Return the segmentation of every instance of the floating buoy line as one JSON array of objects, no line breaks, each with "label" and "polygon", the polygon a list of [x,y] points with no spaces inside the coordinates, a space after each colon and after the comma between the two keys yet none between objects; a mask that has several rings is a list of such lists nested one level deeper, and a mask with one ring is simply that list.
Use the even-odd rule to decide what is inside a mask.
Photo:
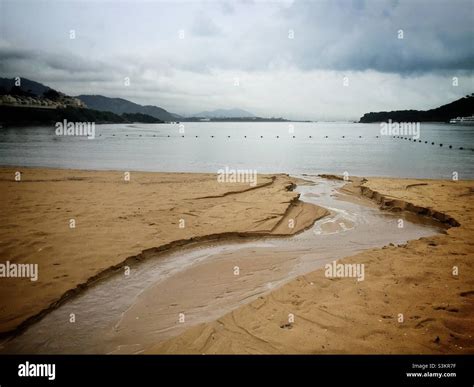
[{"label": "floating buoy line", "polygon": [[[412,139],[411,137],[397,136],[392,136],[392,138],[399,139],[401,139],[411,141],[415,143],[419,143],[430,144],[433,146],[438,145],[439,147],[443,147],[445,145],[442,143],[437,144],[433,141],[424,140],[418,139]],[[474,148],[466,148],[462,146],[457,147],[457,150],[469,150],[474,151]],[[450,149],[456,149],[456,147],[452,145],[448,145],[449,150]]]},{"label": "floating buoy line", "polygon": [[[409,141],[414,143],[418,143],[431,144],[432,146],[437,145],[444,148],[445,144],[441,143],[438,144],[432,141],[418,139],[414,139],[410,137],[398,136],[390,136],[394,139],[400,139]],[[457,150],[461,150],[474,151],[474,148],[468,148],[461,146],[457,147],[452,145],[447,145],[447,148]],[[350,139],[353,137],[348,137],[344,135],[335,137],[330,137],[326,135],[320,138],[325,139],[334,139],[332,138],[341,139]],[[284,137],[279,135],[265,137],[262,135],[258,135],[254,138],[258,139],[269,138],[274,138],[279,139]],[[380,139],[385,136],[378,136],[380,135],[364,137],[360,135],[352,138],[364,139],[362,138],[375,138]],[[295,139],[300,138],[317,139],[317,137],[310,135],[303,137],[298,137],[292,134],[290,138]],[[158,137],[177,138],[168,134],[169,135],[163,136],[158,136],[153,133],[152,137]],[[194,136],[190,136],[190,138],[206,138],[206,136],[200,136],[196,135]],[[237,136],[233,137],[229,135],[224,136],[229,139],[234,138],[240,138]],[[213,139],[218,137],[214,135],[211,135],[208,137]],[[186,135],[181,135],[180,138],[186,138]],[[247,139],[248,135],[244,135],[243,138]],[[110,136],[114,137],[117,135],[113,134]],[[99,134],[99,137],[102,137],[102,134]],[[124,136],[129,137],[129,135],[127,134]],[[138,135],[138,137],[142,137],[142,135]]]}]

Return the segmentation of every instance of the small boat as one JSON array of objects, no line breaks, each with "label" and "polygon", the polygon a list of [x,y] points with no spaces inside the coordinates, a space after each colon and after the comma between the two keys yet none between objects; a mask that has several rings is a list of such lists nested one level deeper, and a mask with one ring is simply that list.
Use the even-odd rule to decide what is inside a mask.
[{"label": "small boat", "polygon": [[453,124],[466,125],[474,125],[474,115],[472,115],[468,117],[460,117],[454,118],[449,121],[449,123]]}]

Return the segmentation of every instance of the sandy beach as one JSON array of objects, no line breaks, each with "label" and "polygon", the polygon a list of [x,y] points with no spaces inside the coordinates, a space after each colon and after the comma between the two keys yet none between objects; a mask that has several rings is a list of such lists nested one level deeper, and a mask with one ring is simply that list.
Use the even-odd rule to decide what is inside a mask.
[{"label": "sandy beach", "polygon": [[127,1],[0,0],[0,387],[29,384],[80,385],[143,385],[188,376],[192,384],[206,383],[220,371],[242,386],[260,377],[264,386],[286,379],[331,379],[331,384],[420,385],[473,385],[474,337],[474,0],[208,1]]},{"label": "sandy beach", "polygon": [[[24,326],[97,280],[141,260],[149,254],[178,248],[192,242],[264,235],[292,235],[310,226],[328,212],[320,207],[298,201],[298,194],[291,191],[296,181],[286,175],[259,175],[257,185],[253,187],[245,183],[218,183],[215,174],[157,173],[131,172],[127,182],[124,171],[88,171],[35,168],[0,168],[0,178],[2,209],[0,217],[0,239],[1,261],[16,264],[38,264],[38,281],[32,281],[28,278],[0,278],[0,291],[2,302],[0,310],[0,333],[7,333]],[[21,181],[15,181],[16,171],[21,172]]]},{"label": "sandy beach", "polygon": [[451,227],[446,234],[412,241],[402,246],[389,245],[380,249],[373,249],[342,260],[346,263],[364,264],[366,279],[360,282],[350,278],[327,278],[323,269],[301,276],[269,294],[222,317],[211,323],[198,325],[179,336],[150,348],[149,353],[267,354],[298,353],[312,354],[319,353],[387,353],[394,354],[441,353],[474,353],[474,280],[473,203],[474,181],[448,181],[370,178],[367,182],[358,180],[346,186],[347,191],[366,196],[379,203],[382,208],[395,211],[406,210],[434,217],[455,227]]}]

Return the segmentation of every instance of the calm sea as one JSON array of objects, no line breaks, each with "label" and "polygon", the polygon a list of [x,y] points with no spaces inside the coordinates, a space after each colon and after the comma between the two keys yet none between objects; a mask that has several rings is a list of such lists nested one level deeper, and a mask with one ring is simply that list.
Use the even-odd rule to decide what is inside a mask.
[{"label": "calm sea", "polygon": [[220,168],[251,169],[263,173],[283,172],[291,174],[346,173],[350,175],[431,178],[451,178],[456,171],[461,179],[474,179],[474,127],[456,126],[445,124],[421,124],[420,137],[417,142],[380,135],[380,124],[334,123],[221,123],[201,122],[178,124],[119,124],[95,126],[95,139],[71,136],[55,136],[55,127],[0,128],[0,165],[7,165],[87,169],[186,172],[216,172]]}]

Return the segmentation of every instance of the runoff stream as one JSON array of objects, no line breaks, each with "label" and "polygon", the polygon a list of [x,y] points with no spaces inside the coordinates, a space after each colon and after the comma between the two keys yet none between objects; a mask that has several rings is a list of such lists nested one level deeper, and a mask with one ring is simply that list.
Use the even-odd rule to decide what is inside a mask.
[{"label": "runoff stream", "polygon": [[[338,191],[344,183],[340,181],[332,181],[313,176],[302,176],[311,183],[297,187],[301,200],[325,207],[331,214],[319,220],[310,229],[291,237],[267,237],[221,242],[208,242],[157,255],[130,267],[129,275],[122,269],[91,286],[53,310],[18,336],[5,340],[0,346],[0,352],[9,353],[47,354],[52,353],[141,353],[152,345],[180,334],[186,329],[199,323],[215,320],[228,312],[265,294],[294,278],[322,267],[326,264],[369,248],[381,247],[390,243],[398,244],[443,232],[445,226],[432,220],[411,214],[381,211],[371,200],[346,195]],[[365,281],[370,277],[370,268],[365,268]],[[399,228],[399,219],[403,219],[403,227]]]}]

